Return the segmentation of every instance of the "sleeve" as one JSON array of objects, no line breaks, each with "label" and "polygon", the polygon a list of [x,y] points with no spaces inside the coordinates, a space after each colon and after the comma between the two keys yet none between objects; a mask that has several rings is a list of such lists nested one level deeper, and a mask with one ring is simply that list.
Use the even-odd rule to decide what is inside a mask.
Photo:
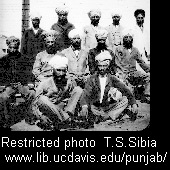
[{"label": "sleeve", "polygon": [[109,50],[110,54],[112,57],[112,59],[110,63],[110,68],[111,74],[115,75],[116,74],[116,70],[115,57],[114,52],[111,50]]},{"label": "sleeve", "polygon": [[145,72],[150,72],[150,68],[149,65],[146,64],[143,60],[138,50],[137,51],[134,57],[135,58],[137,62]]},{"label": "sleeve", "polygon": [[37,98],[41,95],[42,95],[45,89],[43,88],[47,86],[43,85],[47,83],[45,82],[40,82],[40,83],[37,88],[36,90],[36,94],[35,97]]},{"label": "sleeve", "polygon": [[90,102],[93,89],[93,84],[92,79],[90,76],[87,80],[86,85],[85,83],[85,88],[83,89],[83,93],[80,99],[80,104],[81,106],[86,105],[90,105]]},{"label": "sleeve", "polygon": [[95,73],[96,69],[95,55],[94,51],[92,51],[90,50],[88,54],[88,62],[90,74],[93,75]]},{"label": "sleeve", "polygon": [[27,52],[27,45],[28,37],[28,33],[26,30],[23,34],[23,35],[21,39],[21,47],[20,51],[22,54],[26,54]]},{"label": "sleeve", "polygon": [[34,75],[36,79],[37,79],[41,72],[42,65],[41,62],[41,58],[40,54],[41,53],[37,54],[35,62],[33,66],[33,68],[32,72]]},{"label": "sleeve", "polygon": [[88,54],[87,51],[83,50],[81,53],[80,60],[79,58],[78,65],[78,73],[82,74],[85,73],[86,69],[87,57]]},{"label": "sleeve", "polygon": [[116,88],[124,95],[128,98],[128,103],[131,105],[136,104],[136,100],[134,96],[127,86],[116,78],[115,76],[114,79],[114,87]]}]

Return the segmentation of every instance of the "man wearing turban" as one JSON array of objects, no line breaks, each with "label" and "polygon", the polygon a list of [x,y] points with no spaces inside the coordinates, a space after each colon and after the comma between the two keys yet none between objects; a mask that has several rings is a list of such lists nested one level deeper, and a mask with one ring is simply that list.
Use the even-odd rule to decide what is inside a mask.
[{"label": "man wearing turban", "polygon": [[62,50],[69,47],[71,43],[70,38],[69,40],[68,34],[71,30],[75,28],[75,27],[72,23],[68,22],[68,19],[67,19],[69,11],[67,7],[64,5],[66,4],[62,5],[56,8],[56,10],[55,10],[58,16],[58,20],[56,24],[55,22],[51,27],[51,30],[55,30],[55,31],[59,32],[60,38],[59,36],[59,40],[58,38],[57,41],[60,45],[61,50]]},{"label": "man wearing turban", "polygon": [[[30,89],[29,90],[27,76],[25,71],[25,67],[27,63],[25,61],[25,56],[22,55],[19,51],[20,40],[14,36],[10,36],[12,37],[7,38],[6,43],[8,47],[8,54],[4,56],[4,57],[0,59],[0,66],[1,70],[0,77],[0,85],[6,86],[5,87],[5,91],[3,91],[0,95],[0,122],[3,115],[5,118],[10,118],[14,116],[15,115],[10,115],[11,111],[10,108],[11,98],[18,94],[18,93],[21,94],[25,101],[25,107],[23,107],[23,113],[26,112],[29,114],[31,103],[35,95],[35,91]],[[6,120],[8,123],[8,119]]]},{"label": "man wearing turban", "polygon": [[85,88],[83,94],[81,98],[80,103],[82,107],[81,114],[82,116],[86,116],[89,120],[92,116],[88,115],[90,109],[94,116],[100,119],[97,120],[101,121],[102,120],[106,120],[110,118],[113,120],[119,119],[121,114],[128,106],[128,105],[132,106],[132,110],[133,114],[129,111],[124,113],[129,113],[131,120],[135,120],[136,114],[137,112],[136,101],[133,95],[129,89],[113,75],[110,74],[109,67],[112,57],[107,51],[103,51],[105,52],[102,52],[96,56],[97,66],[97,72],[89,77],[85,86]]},{"label": "man wearing turban", "polygon": [[110,72],[114,74],[116,70],[115,71],[114,60],[114,54],[112,50],[108,48],[106,44],[106,40],[108,36],[108,31],[104,29],[101,29],[96,32],[95,37],[97,42],[97,46],[96,47],[89,50],[88,55],[88,62],[89,70],[91,75],[94,74],[97,69],[97,64],[95,60],[95,57],[102,52],[105,51],[109,52],[112,57],[111,63],[109,67],[110,67]]},{"label": "man wearing turban", "polygon": [[30,16],[32,23],[32,27],[25,30],[22,36],[21,41],[21,47],[20,51],[23,55],[24,54],[28,61],[27,62],[27,69],[28,73],[31,77],[30,76],[30,81],[33,82],[34,80],[33,75],[32,77],[32,72],[34,61],[35,63],[35,58],[37,54],[45,49],[45,47],[42,34],[43,30],[40,26],[39,27],[42,16],[39,13],[35,12],[36,13],[32,13]]},{"label": "man wearing turban", "polygon": [[52,68],[48,63],[51,58],[57,53],[59,52],[59,48],[56,44],[56,40],[58,37],[58,32],[54,30],[48,30],[50,31],[45,31],[41,34],[44,36],[45,48],[45,50],[37,54],[35,62],[33,66],[33,71],[32,71],[35,77],[35,80],[37,84],[42,81],[47,79],[48,77],[52,76]]},{"label": "man wearing turban", "polygon": [[97,45],[97,43],[95,35],[96,34],[98,30],[102,29],[102,28],[99,24],[99,23],[101,16],[101,11],[99,10],[90,10],[88,13],[89,19],[90,17],[91,24],[87,26],[86,25],[83,29],[82,44],[82,48],[85,49],[89,50],[96,47]]},{"label": "man wearing turban", "polygon": [[[150,62],[150,41],[149,32],[144,24],[145,15],[145,11],[142,9],[137,9],[136,11],[135,9],[134,15],[136,19],[136,24],[133,31],[134,31],[133,44],[133,46],[137,48],[142,56],[142,58],[148,65]],[[137,70],[138,70],[142,72],[144,72],[144,70],[140,67],[138,63],[137,64]]]},{"label": "man wearing turban", "polygon": [[[126,28],[123,32],[123,45],[116,48],[115,55],[115,63],[118,69],[117,68],[117,72],[118,76],[121,75],[125,81],[126,82],[131,84],[128,85],[131,85],[135,87],[139,85],[143,85],[145,89],[144,92],[144,96],[143,96],[147,101],[148,103],[150,100],[150,66],[147,64],[145,62],[142,58],[140,53],[138,49],[137,48],[133,46],[133,30]],[[146,73],[140,72],[142,71],[137,71],[136,64],[137,62]]]},{"label": "man wearing turban", "polygon": [[66,55],[65,56],[68,58],[69,62],[68,63],[68,71],[71,77],[72,76],[76,78],[77,83],[83,86],[84,85],[85,77],[87,73],[88,75],[87,61],[87,57],[88,55],[87,50],[83,49],[81,49],[82,36],[81,31],[77,29],[74,29],[70,31],[68,35],[71,40],[71,46],[68,48],[60,52]]},{"label": "man wearing turban", "polygon": [[109,47],[109,49],[111,49],[115,54],[115,49],[116,47],[121,45],[122,43],[122,32],[124,28],[123,27],[120,23],[120,20],[122,16],[120,16],[122,15],[118,12],[115,11],[111,13],[112,18],[113,22],[112,24],[107,27],[106,28],[107,32],[108,30],[108,36],[107,41],[106,41]]},{"label": "man wearing turban", "polygon": [[[55,123],[55,128],[63,128],[63,126],[68,127],[70,124],[75,111],[76,106],[82,93],[82,89],[80,87],[76,86],[76,82],[72,79],[71,79],[67,76],[68,64],[68,58],[60,54],[57,54],[53,56],[49,62],[49,64],[53,69],[53,76],[49,78],[45,81],[41,82],[37,88],[36,93],[36,98],[34,104],[34,105],[39,111],[37,116],[39,117],[41,121],[41,125],[50,122],[54,125]],[[48,127],[47,125],[46,128]]]}]

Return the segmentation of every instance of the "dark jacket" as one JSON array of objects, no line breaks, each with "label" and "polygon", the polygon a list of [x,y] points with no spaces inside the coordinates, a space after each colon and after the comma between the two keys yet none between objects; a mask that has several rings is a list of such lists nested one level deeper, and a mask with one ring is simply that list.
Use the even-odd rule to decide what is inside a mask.
[{"label": "dark jacket", "polygon": [[33,60],[33,63],[37,54],[45,49],[44,38],[42,34],[43,30],[44,29],[39,28],[38,32],[35,34],[32,28],[30,28],[26,30],[25,31],[22,37],[21,42],[21,47],[20,51],[21,53],[26,55],[27,57],[28,55],[29,60]]},{"label": "dark jacket", "polygon": [[6,86],[10,84],[11,83],[15,83],[19,82],[23,84],[25,84],[27,83],[27,79],[26,70],[25,72],[26,67],[25,56],[21,55],[21,53],[20,52],[16,52],[18,53],[14,56],[12,56],[9,54],[5,55],[4,57],[0,59],[0,85],[6,85]]},{"label": "dark jacket", "polygon": [[[95,57],[102,52],[100,48],[97,46],[97,47],[90,50],[89,49],[88,58],[88,63],[90,74],[93,75],[97,70],[97,62],[95,61]],[[110,66],[109,68],[112,74],[115,74],[116,70],[115,63],[115,57],[113,51],[109,49],[108,50],[106,46],[104,50],[109,51],[109,52],[112,57],[111,64],[110,62]]]},{"label": "dark jacket", "polygon": [[106,82],[106,84],[103,99],[101,104],[99,104],[100,102],[100,97],[101,93],[99,77],[97,74],[95,74],[89,77],[85,86],[84,92],[82,96],[80,101],[81,105],[86,105],[90,106],[91,105],[99,106],[100,105],[105,110],[107,110],[111,101],[108,100],[109,91],[111,87],[117,88],[122,94],[122,95],[127,97],[128,99],[128,103],[131,105],[136,103],[136,101],[133,95],[126,85],[119,81],[114,75],[108,74]]}]

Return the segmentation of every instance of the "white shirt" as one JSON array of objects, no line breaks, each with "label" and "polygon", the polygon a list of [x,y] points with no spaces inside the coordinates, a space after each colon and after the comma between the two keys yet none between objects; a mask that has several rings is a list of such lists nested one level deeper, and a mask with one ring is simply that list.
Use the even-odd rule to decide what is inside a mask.
[{"label": "white shirt", "polygon": [[102,103],[104,93],[106,82],[107,77],[106,76],[104,77],[99,77],[100,84],[101,90],[101,92],[100,103]]}]

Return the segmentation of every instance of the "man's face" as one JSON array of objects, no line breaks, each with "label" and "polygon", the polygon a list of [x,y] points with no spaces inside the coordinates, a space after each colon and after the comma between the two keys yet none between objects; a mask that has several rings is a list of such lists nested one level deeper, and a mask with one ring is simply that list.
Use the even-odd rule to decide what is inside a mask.
[{"label": "man's face", "polygon": [[38,18],[34,18],[36,19],[32,19],[32,24],[34,28],[39,27],[40,21]]},{"label": "man's face", "polygon": [[46,48],[50,49],[54,47],[55,45],[55,38],[53,37],[47,37],[46,40]]},{"label": "man's face", "polygon": [[119,25],[120,19],[121,17],[118,15],[114,15],[112,18],[113,22],[115,25]]},{"label": "man's face", "polygon": [[106,38],[100,38],[98,39],[97,40],[98,44],[100,45],[104,45],[106,42]]},{"label": "man's face", "polygon": [[100,17],[98,15],[94,15],[93,17],[92,15],[90,19],[92,24],[94,25],[98,25],[99,21],[100,21]]},{"label": "man's face", "polygon": [[59,21],[63,21],[63,22],[67,20],[67,18],[68,14],[66,13],[59,13],[58,15],[58,19]]},{"label": "man's face", "polygon": [[133,42],[133,37],[129,34],[128,34],[124,36],[123,39],[123,44],[127,47],[131,47]]},{"label": "man's face", "polygon": [[65,78],[67,72],[67,68],[63,67],[55,69],[54,67],[53,72],[55,76],[56,77],[58,78],[56,79],[60,79]]},{"label": "man's face", "polygon": [[136,21],[138,25],[142,25],[144,22],[144,16],[140,14],[138,16],[137,14]]},{"label": "man's face", "polygon": [[110,61],[107,62],[109,63],[103,62],[99,62],[98,65],[98,71],[100,75],[104,76],[106,73],[109,66]]},{"label": "man's face", "polygon": [[8,53],[13,54],[15,54],[18,50],[19,47],[18,46],[16,43],[11,43],[8,47]]},{"label": "man's face", "polygon": [[81,45],[81,39],[79,35],[74,36],[72,39],[71,37],[72,45],[78,47]]}]

